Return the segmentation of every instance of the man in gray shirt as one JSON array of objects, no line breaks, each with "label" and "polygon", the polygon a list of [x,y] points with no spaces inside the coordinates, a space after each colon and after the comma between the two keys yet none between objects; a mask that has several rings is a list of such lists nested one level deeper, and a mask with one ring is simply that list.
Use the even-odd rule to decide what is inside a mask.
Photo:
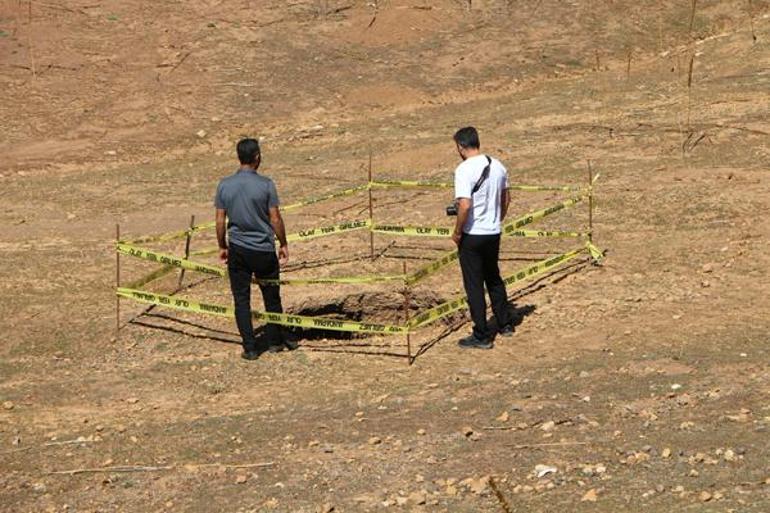
[{"label": "man in gray shirt", "polygon": [[[261,153],[258,141],[254,139],[243,139],[236,144],[240,167],[236,173],[221,180],[215,196],[216,228],[221,260],[227,264],[232,294],[234,299],[236,323],[241,336],[244,350],[242,357],[248,360],[256,360],[264,351],[280,351],[285,347],[293,350],[297,345],[287,343],[279,325],[268,323],[264,329],[265,339],[258,342],[255,337],[250,306],[252,275],[258,279],[279,280],[280,265],[287,262],[289,255],[284,224],[280,213],[278,196],[275,185],[271,179],[256,172],[261,162]],[[259,284],[266,312],[283,313],[279,284]],[[275,242],[277,236],[280,246],[276,257]]]}]

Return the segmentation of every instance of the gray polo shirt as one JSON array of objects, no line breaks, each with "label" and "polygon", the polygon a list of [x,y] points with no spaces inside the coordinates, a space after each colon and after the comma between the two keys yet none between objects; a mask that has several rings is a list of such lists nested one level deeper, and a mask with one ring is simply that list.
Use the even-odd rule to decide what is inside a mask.
[{"label": "gray polo shirt", "polygon": [[275,185],[271,179],[267,177],[249,169],[239,169],[236,173],[221,180],[218,186],[214,202],[217,209],[224,209],[227,215],[229,244],[233,244],[243,248],[259,251],[275,251],[275,234],[270,222],[269,209],[280,205]]}]

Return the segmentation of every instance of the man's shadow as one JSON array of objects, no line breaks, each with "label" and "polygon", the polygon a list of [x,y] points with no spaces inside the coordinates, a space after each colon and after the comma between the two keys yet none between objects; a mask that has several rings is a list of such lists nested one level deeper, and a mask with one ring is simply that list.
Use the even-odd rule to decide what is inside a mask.
[{"label": "man's shadow", "polygon": [[[523,323],[525,317],[533,313],[537,307],[532,304],[527,304],[522,306],[518,306],[513,302],[509,300],[508,307],[509,318],[511,319],[511,324],[514,329]],[[500,327],[494,315],[488,321],[491,330],[496,333],[499,332]]]}]

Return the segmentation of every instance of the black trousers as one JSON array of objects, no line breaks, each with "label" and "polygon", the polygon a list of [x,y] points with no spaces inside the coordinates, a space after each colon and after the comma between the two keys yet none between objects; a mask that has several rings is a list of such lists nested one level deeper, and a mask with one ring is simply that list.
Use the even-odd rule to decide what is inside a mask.
[{"label": "black trousers", "polygon": [[[276,345],[283,342],[283,334],[279,325],[267,323],[264,330],[265,339],[258,343],[254,333],[250,301],[252,276],[264,279],[278,279],[280,268],[278,260],[274,251],[267,252],[251,250],[234,245],[230,245],[228,255],[228,271],[232,293],[234,300],[236,323],[243,342],[244,351],[266,350],[271,345]],[[279,285],[260,285],[265,311],[270,312],[283,313]]]},{"label": "black trousers", "polygon": [[486,301],[484,291],[484,285],[486,285],[492,305],[492,309],[499,329],[511,323],[507,294],[505,285],[500,275],[498,263],[500,242],[500,235],[478,235],[464,234],[459,247],[459,259],[466,293],[473,323],[473,333],[478,339],[485,340],[494,338],[494,334],[488,327],[486,316]]}]

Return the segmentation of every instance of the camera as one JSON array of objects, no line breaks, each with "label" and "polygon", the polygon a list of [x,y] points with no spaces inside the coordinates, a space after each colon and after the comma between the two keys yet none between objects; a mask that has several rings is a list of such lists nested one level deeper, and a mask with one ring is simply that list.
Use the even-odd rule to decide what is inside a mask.
[{"label": "camera", "polygon": [[450,205],[446,207],[446,215],[449,216],[457,216],[458,214],[458,202],[456,201]]}]

